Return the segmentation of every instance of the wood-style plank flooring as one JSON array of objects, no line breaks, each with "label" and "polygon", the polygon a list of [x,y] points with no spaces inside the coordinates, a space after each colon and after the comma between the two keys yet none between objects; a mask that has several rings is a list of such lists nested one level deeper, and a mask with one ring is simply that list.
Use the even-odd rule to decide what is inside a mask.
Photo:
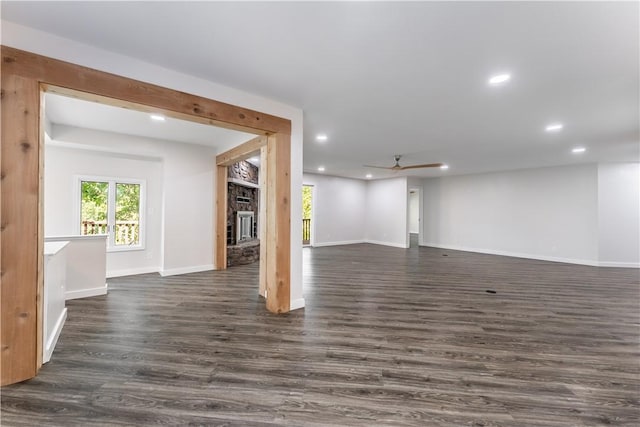
[{"label": "wood-style plank flooring", "polygon": [[638,270],[598,268],[427,248],[402,249],[364,244],[303,250],[306,309],[279,316],[268,313],[257,293],[257,264],[232,268],[223,272],[209,272],[162,278],[152,273],[109,280],[109,295],[67,302],[70,314],[53,357],[36,379],[2,389],[1,426],[188,425],[401,426],[640,426],[640,291]]}]

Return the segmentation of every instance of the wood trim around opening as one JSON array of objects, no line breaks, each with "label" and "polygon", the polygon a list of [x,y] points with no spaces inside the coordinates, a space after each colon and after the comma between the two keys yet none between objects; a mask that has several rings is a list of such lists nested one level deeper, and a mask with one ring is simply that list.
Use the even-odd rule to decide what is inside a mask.
[{"label": "wood trim around opening", "polygon": [[[228,183],[228,166],[250,157],[260,150],[267,142],[267,136],[259,136],[248,141],[216,156],[216,164],[217,168],[216,185],[217,189],[216,194],[216,232],[214,245],[215,249],[215,265],[217,270],[225,270],[227,267],[227,235],[226,237],[227,225]],[[262,170],[266,168],[264,164]]]},{"label": "wood trim around opening", "polygon": [[268,181],[273,194],[267,198],[268,221],[275,228],[267,230],[269,245],[267,284],[268,292],[267,309],[279,314],[289,310],[290,266],[290,230],[287,226],[290,216],[290,120],[73,64],[1,45],[0,52],[2,57],[1,104],[0,195],[0,265],[1,275],[0,384],[5,385],[25,380],[35,376],[40,365],[38,338],[42,332],[42,319],[38,317],[42,306],[42,249],[44,238],[42,227],[42,167],[40,129],[41,90],[47,90],[127,108],[150,109],[175,117],[234,129],[261,135],[269,135],[267,143],[273,149],[267,161],[273,171]]},{"label": "wood trim around opening", "polygon": [[268,136],[267,149],[267,168],[266,221],[267,225],[266,246],[267,261],[266,278],[267,310],[276,313],[282,313],[290,311],[290,282],[291,212],[291,179],[290,172],[291,156],[290,135],[276,134]]},{"label": "wood trim around opening", "polygon": [[216,166],[216,191],[215,195],[216,199],[216,229],[214,245],[215,249],[215,266],[216,270],[223,270],[227,269],[227,210],[228,196],[227,175],[228,171],[227,166]]},{"label": "wood trim around opening", "polygon": [[267,136],[259,136],[218,155],[216,158],[216,164],[219,166],[230,166],[239,161],[246,159],[259,152],[261,148],[267,144]]},{"label": "wood trim around opening", "polygon": [[157,112],[162,112],[168,115],[175,114],[184,119],[239,130],[252,133],[265,134],[282,132],[290,135],[291,129],[290,120],[221,102],[89,68],[2,45],[2,73],[17,75],[49,85],[59,87],[55,92],[74,97],[73,92],[84,92],[83,99],[106,103],[123,102],[119,106],[128,108],[132,105],[151,107]]},{"label": "wood trim around opening", "polygon": [[42,337],[42,318],[37,315],[43,311],[39,307],[42,300],[41,290],[43,277],[40,268],[43,256],[40,250],[43,244],[40,223],[41,202],[39,121],[40,109],[39,85],[37,81],[8,73],[3,69],[1,80],[1,132],[0,193],[2,193],[1,211],[0,244],[2,256],[0,263],[1,282],[0,377],[1,386],[35,377],[40,361],[38,337]]}]

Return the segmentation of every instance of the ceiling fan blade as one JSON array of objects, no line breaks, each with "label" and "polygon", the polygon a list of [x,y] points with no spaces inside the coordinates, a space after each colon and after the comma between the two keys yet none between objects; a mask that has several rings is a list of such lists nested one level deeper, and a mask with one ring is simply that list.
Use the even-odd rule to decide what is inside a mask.
[{"label": "ceiling fan blade", "polygon": [[385,167],[369,165],[362,165],[365,167],[372,168],[385,169],[389,170],[394,168],[391,167]]},{"label": "ceiling fan blade", "polygon": [[424,168],[428,168],[439,167],[443,165],[442,163],[435,163],[431,164],[423,164],[417,165],[405,166],[401,167],[402,170],[411,169]]}]

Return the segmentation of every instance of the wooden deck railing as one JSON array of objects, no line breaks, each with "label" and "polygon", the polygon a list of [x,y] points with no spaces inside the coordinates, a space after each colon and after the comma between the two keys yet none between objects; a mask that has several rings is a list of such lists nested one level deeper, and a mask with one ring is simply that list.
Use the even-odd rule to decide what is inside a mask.
[{"label": "wooden deck railing", "polygon": [[306,245],[310,244],[311,230],[311,219],[303,219],[303,244],[307,244]]},{"label": "wooden deck railing", "polygon": [[[139,221],[116,221],[115,228],[115,245],[134,245],[139,244]],[[81,235],[109,234],[109,227],[106,221],[82,221]]]}]

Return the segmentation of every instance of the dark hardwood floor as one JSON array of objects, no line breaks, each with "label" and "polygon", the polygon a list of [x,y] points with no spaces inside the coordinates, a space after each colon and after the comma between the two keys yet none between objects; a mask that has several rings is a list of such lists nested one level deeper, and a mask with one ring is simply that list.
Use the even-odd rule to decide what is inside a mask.
[{"label": "dark hardwood floor", "polygon": [[227,270],[163,278],[153,274],[109,280],[109,295],[68,302],[69,317],[51,362],[45,365],[36,379],[2,389],[1,426],[188,425],[229,425],[364,426],[387,425],[443,426],[640,426],[640,291],[638,270],[588,267],[427,248],[399,249],[365,244],[304,250],[305,309],[281,316],[269,314],[257,294],[257,264]]}]

